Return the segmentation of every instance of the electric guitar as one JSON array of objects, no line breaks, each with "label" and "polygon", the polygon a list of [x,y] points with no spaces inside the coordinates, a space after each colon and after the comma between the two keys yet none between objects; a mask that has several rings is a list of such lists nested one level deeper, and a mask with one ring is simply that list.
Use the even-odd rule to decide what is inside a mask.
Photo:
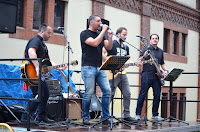
[{"label": "electric guitar", "polygon": [[[23,61],[21,65],[21,74],[22,78],[29,79],[38,79],[38,76],[37,76],[34,64],[30,61],[26,61],[28,60],[24,61]],[[62,67],[63,67],[67,64],[55,65],[57,66],[52,66],[51,62],[47,59],[45,59],[42,61],[42,65],[41,72],[42,72],[41,77],[42,81],[44,79],[51,78],[52,76],[50,72],[48,71]],[[24,82],[28,85],[26,86],[36,86],[38,85],[38,81],[26,81]],[[70,65],[77,65],[79,61],[75,60],[71,62]]]},{"label": "electric guitar", "polygon": [[[124,69],[129,67],[130,66],[135,66],[139,63],[137,62],[133,62],[135,63],[128,63],[123,65],[122,68],[121,67],[118,71],[117,69],[114,74],[115,74],[114,77],[115,78],[120,74],[126,74],[127,73]],[[111,70],[105,70],[107,74],[109,80],[112,80],[113,78],[113,74]],[[142,64],[151,63],[152,61],[150,58],[149,60],[141,61]]]}]

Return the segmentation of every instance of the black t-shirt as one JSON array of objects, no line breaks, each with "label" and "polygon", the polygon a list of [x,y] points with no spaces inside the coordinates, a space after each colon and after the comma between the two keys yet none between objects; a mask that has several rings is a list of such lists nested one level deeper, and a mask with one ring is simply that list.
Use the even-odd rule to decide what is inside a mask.
[{"label": "black t-shirt", "polygon": [[[161,67],[159,66],[165,64],[164,61],[164,59],[163,50],[158,47],[157,48],[156,50],[152,45],[149,45],[148,48],[151,52],[153,56],[155,56],[157,64],[158,64],[158,67]],[[146,73],[150,76],[155,75],[156,71],[157,73],[155,66],[152,64],[147,63],[143,65],[143,70],[142,72],[143,74]],[[146,50],[144,49],[143,49],[141,54],[140,57],[144,55],[142,54],[144,54]],[[147,60],[151,58],[148,56],[144,59]]]},{"label": "black t-shirt", "polygon": [[48,51],[47,47],[43,42],[43,38],[39,35],[36,36],[30,39],[26,47],[25,52],[25,58],[29,58],[28,51],[29,48],[36,48],[36,50],[37,58],[41,58],[43,59],[48,58]]},{"label": "black t-shirt", "polygon": [[102,49],[104,45],[105,36],[104,38],[103,38],[101,42],[97,47],[93,47],[85,43],[85,42],[89,37],[96,38],[99,34],[101,32],[94,32],[90,30],[87,29],[87,30],[82,31],[80,35],[81,46],[82,50],[82,66],[101,66],[102,62]]},{"label": "black t-shirt", "polygon": [[115,40],[113,42],[113,46],[111,50],[107,50],[108,53],[107,56],[113,55],[120,56],[125,56],[129,55],[129,47],[126,45],[124,43],[122,48],[121,45],[117,42],[119,41]]}]

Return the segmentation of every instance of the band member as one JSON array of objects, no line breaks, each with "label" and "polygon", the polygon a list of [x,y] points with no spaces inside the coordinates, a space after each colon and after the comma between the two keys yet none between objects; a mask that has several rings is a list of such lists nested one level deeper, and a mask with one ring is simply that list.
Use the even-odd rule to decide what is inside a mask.
[{"label": "band member", "polygon": [[[163,118],[159,116],[158,110],[160,101],[161,85],[160,78],[156,75],[157,71],[155,65],[153,65],[146,63],[148,64],[144,64],[143,67],[141,78],[141,89],[138,100],[137,105],[136,111],[136,115],[135,119],[138,120],[140,120],[141,111],[142,109],[144,100],[147,95],[147,94],[149,87],[152,87],[153,89],[153,96],[154,94],[153,102],[152,115],[153,115],[151,120],[161,121]],[[149,53],[150,52],[152,56],[153,56],[157,59],[156,60],[157,65],[161,65],[161,66],[164,71],[162,75],[165,76],[168,74],[168,71],[164,61],[164,57],[163,50],[158,47],[159,37],[157,34],[152,34],[150,37],[150,44],[148,47],[148,51],[145,50],[147,49],[143,49],[143,50],[138,61],[141,61],[150,59]]]},{"label": "band member", "polygon": [[[113,84],[112,80],[108,81],[110,82],[110,86],[112,91],[111,93],[112,97],[114,97],[116,89],[116,87],[118,87],[122,93],[123,97],[123,104],[124,110],[123,112],[124,120],[129,121],[134,121],[134,120],[130,115],[130,102],[131,94],[129,84],[129,82],[126,74],[123,74],[123,72],[118,72],[118,73],[114,80],[114,86],[113,88]],[[127,29],[123,27],[117,28],[116,35],[122,38],[116,38],[118,39],[113,41],[113,46],[111,50],[107,50],[104,48],[102,53],[106,55],[107,52],[107,56],[113,55],[120,56],[130,56],[129,51],[129,47],[123,43],[123,40],[126,40],[127,36]],[[130,62],[130,58],[128,62],[129,64]]]},{"label": "band member", "polygon": [[[39,28],[39,32],[35,37],[31,38],[26,46],[25,51],[25,58],[36,58],[49,59],[48,51],[47,47],[44,42],[44,41],[48,41],[51,36],[53,32],[52,27],[47,24],[42,24]],[[37,112],[36,119],[32,119],[35,117],[33,116],[31,116],[31,121],[34,123],[38,123],[42,121],[46,123],[54,123],[55,121],[48,118],[47,116],[46,109],[47,103],[49,96],[49,90],[44,78],[42,76],[41,93],[41,101],[39,102],[31,102],[30,107],[30,114],[33,115]],[[37,98],[38,96],[38,86],[30,87],[31,91],[32,89],[32,94],[33,98]],[[39,62],[36,60],[32,61],[32,62],[35,67],[35,70],[38,77],[39,75]],[[21,117],[21,121],[23,122],[27,122],[27,112],[24,112]],[[66,65],[65,67],[62,69],[66,69]],[[53,63],[52,63],[52,64],[56,65]]]},{"label": "band member", "polygon": [[83,120],[83,124],[89,125],[90,124],[89,119],[89,111],[92,94],[94,94],[95,88],[95,83],[97,83],[101,89],[102,93],[103,93],[102,98],[102,119],[104,119],[103,125],[104,124],[109,124],[111,120],[105,120],[107,118],[110,116],[109,109],[109,105],[110,101],[111,91],[107,75],[104,70],[98,70],[100,67],[102,63],[102,49],[104,45],[109,50],[111,49],[113,44],[112,41],[112,31],[108,29],[108,40],[105,39],[104,35],[108,28],[107,24],[102,26],[102,30],[101,32],[97,31],[101,29],[100,24],[102,24],[101,19],[98,15],[93,15],[88,18],[89,27],[88,29],[81,32],[80,37],[82,52],[82,60],[81,73],[83,81],[84,81],[85,89],[86,90],[83,98],[82,107],[83,114],[82,115]]}]

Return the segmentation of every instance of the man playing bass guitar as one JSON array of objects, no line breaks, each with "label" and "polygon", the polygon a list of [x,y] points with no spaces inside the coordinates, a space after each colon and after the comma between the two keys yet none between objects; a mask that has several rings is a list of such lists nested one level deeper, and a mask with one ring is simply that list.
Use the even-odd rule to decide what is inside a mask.
[{"label": "man playing bass guitar", "polygon": [[[164,61],[164,57],[163,50],[158,47],[157,45],[159,41],[159,36],[156,34],[152,34],[150,37],[150,45],[146,48],[144,48],[142,52],[138,61],[148,60],[149,59],[154,59],[153,64],[148,64],[148,63],[143,65],[143,68],[141,76],[141,90],[138,99],[136,111],[136,115],[135,119],[140,121],[140,117],[143,105],[144,100],[147,95],[148,90],[151,86],[153,89],[153,96],[154,94],[153,102],[152,115],[153,113],[152,120],[159,121],[163,120],[163,118],[159,116],[158,109],[160,100],[161,86],[164,85],[162,78],[168,74],[168,70],[167,69]],[[159,67],[160,65],[164,71],[162,74],[160,70]]]}]

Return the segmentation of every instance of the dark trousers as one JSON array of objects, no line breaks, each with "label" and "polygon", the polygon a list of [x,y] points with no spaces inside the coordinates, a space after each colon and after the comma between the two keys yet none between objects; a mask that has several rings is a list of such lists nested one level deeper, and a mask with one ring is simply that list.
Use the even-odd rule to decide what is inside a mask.
[{"label": "dark trousers", "polygon": [[153,116],[158,116],[159,112],[158,114],[158,109],[160,101],[160,99],[161,87],[160,82],[157,76],[156,75],[150,76],[152,77],[143,75],[141,78],[141,89],[138,99],[136,111],[136,115],[141,115],[141,112],[143,105],[144,100],[147,95],[148,90],[151,86],[153,89],[153,97],[154,95],[153,101],[153,105],[152,112]]},{"label": "dark trousers", "polygon": [[[41,101],[39,102],[31,102],[30,105],[30,114],[33,115],[34,115],[35,111],[37,114],[37,120],[43,120],[46,115],[46,109],[47,103],[49,96],[49,90],[47,85],[45,81],[41,84]],[[37,94],[38,97],[38,87],[30,87],[31,91],[32,89],[33,98],[35,98]],[[23,113],[21,118],[23,119],[27,119],[27,112],[25,112]]]}]

